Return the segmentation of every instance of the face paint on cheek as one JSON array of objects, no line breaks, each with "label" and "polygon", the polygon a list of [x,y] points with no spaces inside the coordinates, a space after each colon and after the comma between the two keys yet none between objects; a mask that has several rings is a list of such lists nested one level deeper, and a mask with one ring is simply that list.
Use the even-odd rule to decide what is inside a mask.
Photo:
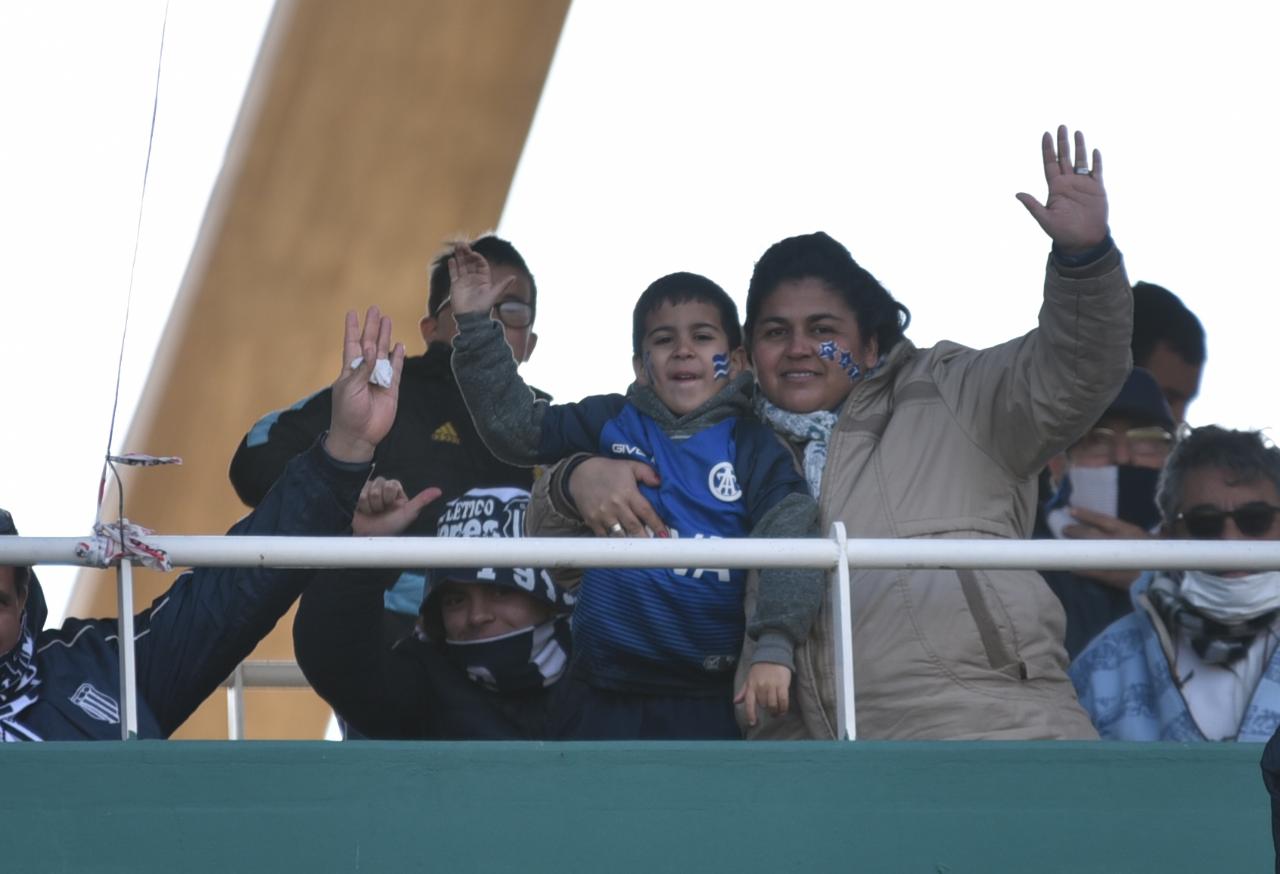
[{"label": "face paint on cheek", "polygon": [[726,354],[714,354],[712,360],[714,371],[714,379],[729,379],[729,356]]},{"label": "face paint on cheek", "polygon": [[651,352],[647,350],[643,353],[642,361],[642,365],[646,378],[650,385],[655,383],[654,371],[652,363],[652,359]]},{"label": "face paint on cheek", "polygon": [[846,373],[851,380],[858,380],[862,375],[862,371],[855,361],[851,352],[837,345],[836,341],[831,340],[821,343],[816,353],[820,359],[834,362]]}]

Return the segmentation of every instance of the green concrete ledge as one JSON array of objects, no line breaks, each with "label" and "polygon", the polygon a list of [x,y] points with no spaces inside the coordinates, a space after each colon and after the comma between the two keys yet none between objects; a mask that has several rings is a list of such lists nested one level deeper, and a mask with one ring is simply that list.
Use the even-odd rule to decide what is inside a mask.
[{"label": "green concrete ledge", "polygon": [[1267,872],[1273,867],[1268,800],[1257,767],[1261,745],[961,743],[645,744],[139,742],[127,744],[0,744],[0,870],[7,872],[406,872],[751,872],[827,871],[944,874],[1007,872]]}]

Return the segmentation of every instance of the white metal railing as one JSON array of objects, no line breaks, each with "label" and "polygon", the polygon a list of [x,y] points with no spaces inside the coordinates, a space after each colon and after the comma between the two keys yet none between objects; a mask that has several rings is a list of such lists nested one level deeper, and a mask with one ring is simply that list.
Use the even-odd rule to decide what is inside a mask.
[{"label": "white metal railing", "polygon": [[[842,523],[835,523],[829,539],[782,540],[778,539],[476,538],[413,538],[166,536],[148,537],[147,543],[166,552],[175,567],[406,567],[531,566],[548,568],[631,567],[813,568],[831,572],[830,605],[836,643],[838,737],[856,738],[849,569],[915,569],[1164,570],[1206,568],[1225,570],[1280,569],[1280,541],[1035,541],[984,539],[847,539]],[[119,563],[118,585],[122,731],[125,740],[138,736],[133,641],[132,564],[126,560]],[[83,538],[0,537],[0,567],[42,564],[91,565],[75,553]],[[243,665],[227,682],[235,696],[247,685],[294,685],[296,676],[283,667],[256,668]],[[239,697],[229,719],[243,733],[243,700]]]}]

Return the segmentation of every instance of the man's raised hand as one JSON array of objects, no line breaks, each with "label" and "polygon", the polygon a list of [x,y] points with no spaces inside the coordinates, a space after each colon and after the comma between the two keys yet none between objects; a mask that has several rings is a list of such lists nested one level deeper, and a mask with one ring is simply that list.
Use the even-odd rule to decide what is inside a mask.
[{"label": "man's raised hand", "polygon": [[454,254],[448,260],[450,279],[450,301],[456,314],[463,314],[476,312],[488,313],[498,301],[510,285],[516,281],[516,276],[510,276],[496,287],[491,284],[490,266],[485,258],[472,250],[466,243],[460,242],[455,247]]},{"label": "man's raised hand", "polygon": [[1073,160],[1066,126],[1058,126],[1056,147],[1052,136],[1046,131],[1042,138],[1042,151],[1048,195],[1043,205],[1029,194],[1019,192],[1016,196],[1050,237],[1058,253],[1068,255],[1082,253],[1102,243],[1108,235],[1107,217],[1108,209],[1102,177],[1102,160],[1099,150],[1092,151],[1092,169],[1082,133],[1078,131],[1074,134],[1075,156]]},{"label": "man's raised hand", "polygon": [[[390,318],[384,317],[376,306],[369,308],[362,329],[354,311],[349,311],[346,316],[341,372],[332,387],[332,411],[330,428],[323,444],[329,455],[339,461],[364,462],[372,460],[376,446],[388,433],[395,418],[401,372],[405,355],[403,345],[397,342],[392,350],[390,342],[392,326]],[[379,359],[389,359],[392,373],[390,386],[386,388],[369,381]],[[353,367],[357,359],[363,360]]]}]

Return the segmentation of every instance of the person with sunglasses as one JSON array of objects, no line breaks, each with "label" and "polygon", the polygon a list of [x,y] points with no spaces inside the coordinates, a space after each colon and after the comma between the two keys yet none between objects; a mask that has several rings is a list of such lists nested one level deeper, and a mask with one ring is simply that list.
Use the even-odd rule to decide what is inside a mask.
[{"label": "person with sunglasses", "polygon": [[[403,533],[407,536],[434,536],[441,508],[471,488],[498,486],[530,488],[533,472],[506,464],[493,457],[476,432],[451,370],[452,344],[458,330],[453,311],[448,263],[456,244],[449,244],[431,263],[426,313],[419,323],[426,354],[406,357],[398,417],[376,454],[378,476],[399,483],[419,514]],[[260,419],[243,438],[230,464],[230,479],[240,499],[250,507],[256,506],[293,456],[310,446],[329,422],[330,392],[326,389]],[[510,242],[491,234],[471,241],[470,247],[485,258],[498,280],[509,280],[491,315],[503,325],[505,341],[518,367],[530,358],[538,341],[533,329],[537,300],[537,285],[522,255]],[[424,594],[425,578],[420,568],[390,574],[385,602],[383,641],[390,645],[412,632]],[[428,505],[426,489],[434,486],[442,489],[442,499]]]},{"label": "person with sunglasses", "polygon": [[[1048,467],[1056,491],[1044,505],[1044,526],[1037,525],[1037,539],[1143,539],[1153,536],[1160,521],[1155,499],[1158,476],[1173,446],[1174,419],[1157,381],[1144,369],[1134,367],[1118,395],[1094,426],[1066,450],[1050,460]],[[1091,640],[1132,609],[1129,588],[1140,574],[1130,571],[1058,571],[1041,572],[1066,613],[1065,645],[1070,659],[1075,659]]]},{"label": "person with sunglasses", "polygon": [[[1083,704],[1103,739],[1180,741],[1267,741],[1280,723],[1280,570],[1223,571],[1197,570],[1144,574],[1131,588],[1134,612],[1112,624],[1074,661],[1069,672]],[[1157,495],[1162,537],[1237,541],[1280,540],[1280,449],[1265,442],[1261,433],[1206,426],[1192,431],[1175,446],[1160,477]]]}]

